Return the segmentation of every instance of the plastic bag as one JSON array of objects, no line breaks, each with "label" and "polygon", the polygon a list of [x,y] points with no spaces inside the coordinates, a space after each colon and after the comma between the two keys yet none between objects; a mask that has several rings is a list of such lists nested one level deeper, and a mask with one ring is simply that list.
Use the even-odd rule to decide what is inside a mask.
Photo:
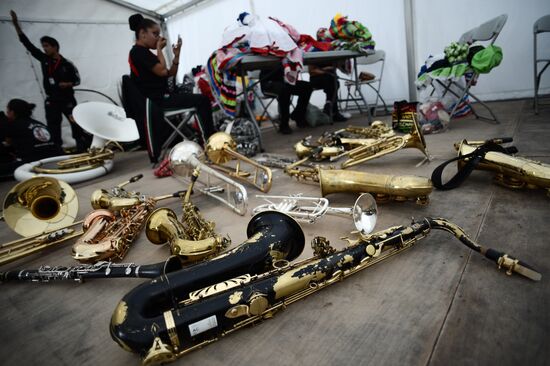
[{"label": "plastic bag", "polygon": [[309,125],[313,127],[320,125],[330,124],[331,122],[330,116],[329,116],[322,111],[322,110],[315,106],[310,103],[307,108],[306,113],[306,120],[308,124]]},{"label": "plastic bag", "polygon": [[448,127],[450,119],[449,115],[446,111],[444,106],[441,102],[436,100],[432,100],[418,105],[418,110],[419,122],[423,133],[427,134],[444,132]]}]

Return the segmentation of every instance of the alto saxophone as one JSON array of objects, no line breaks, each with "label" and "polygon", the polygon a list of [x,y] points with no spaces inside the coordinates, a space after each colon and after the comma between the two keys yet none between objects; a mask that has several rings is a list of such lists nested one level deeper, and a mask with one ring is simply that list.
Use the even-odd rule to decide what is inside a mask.
[{"label": "alto saxophone", "polygon": [[154,211],[146,222],[146,234],[148,239],[154,244],[163,244],[169,241],[171,254],[178,256],[183,263],[199,261],[214,256],[229,246],[230,240],[215,233],[214,229],[215,223],[204,219],[199,210],[190,200],[190,195],[193,189],[194,184],[198,177],[200,172],[200,168],[196,167],[192,173],[190,185],[183,200],[182,205],[183,214],[182,218],[182,222],[178,222],[176,214],[171,210],[167,208],[160,208]]},{"label": "alto saxophone", "polygon": [[[223,258],[171,273],[139,286],[123,297],[112,316],[110,329],[113,339],[124,349],[140,354],[144,358],[143,365],[150,365],[171,361],[237,330],[269,318],[289,305],[405,249],[409,248],[429,233],[432,228],[450,232],[471,249],[482,254],[507,270],[507,274],[518,273],[534,280],[540,280],[541,275],[530,267],[516,259],[495,249],[485,248],[472,241],[460,227],[444,219],[438,218],[425,218],[408,226],[395,226],[372,235],[362,235],[356,240],[348,239],[350,246],[337,252],[325,239],[318,237],[312,241],[315,256],[297,263],[278,266],[267,272],[259,273],[248,270],[254,263],[244,266],[249,251],[233,252],[233,261],[240,261],[239,266],[228,266]],[[288,236],[279,231],[271,234],[273,243],[285,243]],[[259,215],[274,215],[275,213],[263,212],[254,217],[252,221],[257,221]]]},{"label": "alto saxophone", "polygon": [[124,258],[130,246],[139,234],[144,226],[147,219],[155,207],[157,201],[173,197],[179,197],[182,192],[177,192],[172,194],[150,198],[142,197],[136,198],[138,203],[120,209],[118,215],[111,211],[104,209],[98,209],[91,212],[85,219],[83,225],[84,233],[73,246],[72,251],[73,258],[83,263],[92,263],[111,258],[120,259]]},{"label": "alto saxophone", "polygon": [[378,202],[383,202],[391,200],[399,201],[414,200],[417,204],[424,205],[429,204],[429,195],[433,188],[430,179],[423,177],[411,175],[395,175],[379,174],[348,170],[328,169],[304,167],[298,167],[309,158],[306,158],[289,165],[285,169],[285,173],[301,181],[319,183],[323,197],[329,194],[341,192],[368,193],[372,194]]}]

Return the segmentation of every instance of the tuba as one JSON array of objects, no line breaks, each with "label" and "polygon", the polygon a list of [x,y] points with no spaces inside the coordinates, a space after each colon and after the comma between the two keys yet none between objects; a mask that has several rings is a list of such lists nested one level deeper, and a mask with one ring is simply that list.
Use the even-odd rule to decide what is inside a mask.
[{"label": "tuba", "polygon": [[369,193],[373,195],[379,203],[391,200],[398,201],[414,200],[417,204],[424,205],[429,204],[429,195],[434,187],[429,178],[411,175],[393,175],[369,173],[358,171],[331,169],[313,168],[300,168],[299,165],[308,158],[302,160],[290,165],[285,168],[285,173],[301,181],[319,183],[322,197],[332,193],[348,192],[363,193]]},{"label": "tuba", "polygon": [[191,183],[182,202],[182,207],[183,211],[182,222],[178,222],[176,214],[171,210],[167,208],[159,208],[152,213],[147,221],[145,230],[148,239],[154,244],[164,244],[169,241],[171,254],[179,257],[183,263],[199,261],[215,255],[230,245],[230,240],[219,235],[214,232],[215,223],[204,219],[200,213],[198,208],[190,201],[190,196],[193,186],[199,175],[199,168],[196,167],[191,178]]},{"label": "tuba", "polygon": [[342,169],[345,169],[375,158],[391,153],[404,148],[418,148],[426,157],[416,166],[418,166],[431,159],[427,149],[425,139],[417,122],[416,118],[413,118],[414,122],[411,132],[403,136],[395,136],[387,138],[382,138],[371,144],[360,146],[331,158],[331,162],[344,156],[348,159],[341,164]]},{"label": "tuba", "polygon": [[[250,261],[243,272],[223,263],[225,257],[168,274],[134,288],[120,301],[113,314],[110,327],[111,336],[124,349],[144,356],[143,365],[152,365],[171,361],[217,340],[239,329],[273,317],[278,311],[283,310],[289,305],[374,264],[411,247],[433,229],[440,229],[454,234],[462,243],[506,269],[508,274],[515,272],[534,280],[540,280],[541,275],[530,267],[509,255],[490,248],[485,248],[474,242],[456,225],[444,219],[425,218],[419,221],[413,221],[410,226],[395,226],[371,235],[361,232],[358,239],[348,239],[349,246],[339,251],[334,250],[326,239],[317,236],[312,242],[314,257],[292,264],[276,267],[267,272],[254,272],[254,262]],[[355,222],[361,224],[368,213],[362,212],[354,217]],[[263,212],[252,218],[254,223],[273,212]],[[284,243],[287,239],[282,240],[278,231],[273,240]],[[248,253],[243,250],[237,257],[242,261]],[[238,266],[243,269],[243,262]]]},{"label": "tuba", "polygon": [[[215,132],[208,140],[205,149],[206,154],[209,160],[213,163],[215,168],[223,172],[231,177],[245,182],[251,184],[263,192],[269,192],[272,182],[272,173],[270,168],[261,165],[255,161],[246,157],[236,152],[236,144],[232,137],[228,133],[222,132]],[[234,168],[223,165],[231,160],[235,160],[236,164]],[[242,169],[242,165],[247,165],[251,167],[252,173],[246,170],[246,168]]]},{"label": "tuba", "polygon": [[76,123],[94,136],[91,146],[87,153],[49,158],[23,165],[17,168],[14,175],[17,180],[24,180],[37,175],[56,177],[70,183],[74,183],[98,177],[107,173],[113,168],[114,151],[107,146],[112,143],[122,150],[121,146],[112,140],[127,142],[139,139],[139,134],[134,120],[126,117],[124,109],[118,106],[107,103],[97,102],[88,102],[77,105],[73,111],[73,116]]},{"label": "tuba", "polygon": [[[546,189],[548,197],[550,194],[550,165],[526,158],[509,155],[505,153],[496,151],[487,151],[476,167],[476,169],[491,171],[496,173],[494,181],[498,184],[512,189],[529,188],[534,189],[539,188]],[[511,138],[503,140],[496,139],[485,141],[471,141],[463,140],[459,143],[454,144],[459,156],[461,156],[473,153],[479,147],[488,142],[498,143],[505,142],[512,142]],[[462,160],[459,160],[459,169],[466,163]]]},{"label": "tuba", "polygon": [[[198,190],[202,193],[222,202],[230,207],[236,212],[242,216],[246,213],[248,202],[248,197],[246,189],[241,185],[205,164],[201,161],[204,155],[202,148],[196,143],[186,140],[175,145],[172,149],[169,155],[170,165],[175,174],[185,178],[190,176],[196,168],[200,168],[201,176],[202,179],[195,182],[195,185],[199,184]],[[213,177],[225,183],[224,188],[212,184],[211,179]],[[220,193],[224,194],[225,198],[220,195]]]},{"label": "tuba", "polygon": [[[247,229],[248,239],[239,246],[212,259],[159,277],[150,282],[135,288],[120,301],[112,317],[110,327],[111,336],[124,349],[139,353],[146,358],[144,364],[150,364],[168,361],[174,358],[174,352],[164,352],[155,345],[173,342],[178,350],[183,344],[178,343],[179,336],[172,310],[178,304],[189,304],[224,293],[228,290],[254,281],[256,277],[273,268],[283,268],[300,255],[304,247],[305,238],[302,230],[296,221],[283,213],[275,212],[263,212],[254,216],[249,223]],[[196,322],[189,329],[193,338],[206,330],[218,328],[217,320],[224,321],[223,317],[209,316],[200,323]],[[266,303],[266,299],[258,293],[253,301],[259,310]],[[246,299],[237,291],[233,295],[229,303],[236,304]],[[198,314],[203,311],[196,307]],[[163,342],[159,337],[166,338]]]}]

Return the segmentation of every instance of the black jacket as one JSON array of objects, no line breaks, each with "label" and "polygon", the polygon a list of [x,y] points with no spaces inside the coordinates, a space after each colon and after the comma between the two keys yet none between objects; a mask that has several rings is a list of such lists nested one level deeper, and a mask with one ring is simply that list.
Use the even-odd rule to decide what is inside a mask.
[{"label": "black jacket", "polygon": [[46,93],[51,100],[63,100],[72,99],[74,95],[74,91],[72,87],[63,89],[59,87],[59,82],[72,82],[74,86],[79,85],[80,83],[80,77],[77,68],[68,60],[61,56],[60,60],[56,60],[48,56],[30,42],[26,35],[22,34],[18,38],[32,56],[40,62],[43,76],[43,86]]}]

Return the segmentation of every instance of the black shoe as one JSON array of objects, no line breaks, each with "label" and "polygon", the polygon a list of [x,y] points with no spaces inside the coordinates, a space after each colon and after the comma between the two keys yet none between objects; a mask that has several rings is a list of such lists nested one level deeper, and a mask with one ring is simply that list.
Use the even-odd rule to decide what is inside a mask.
[{"label": "black shoe", "polygon": [[344,122],[348,120],[348,118],[347,118],[340,113],[339,112],[335,112],[332,117],[334,122]]},{"label": "black shoe", "polygon": [[308,123],[304,120],[294,120],[296,121],[296,125],[300,128],[304,128],[309,127]]},{"label": "black shoe", "polygon": [[282,134],[288,135],[292,133],[292,129],[287,125],[281,125],[278,132]]}]

